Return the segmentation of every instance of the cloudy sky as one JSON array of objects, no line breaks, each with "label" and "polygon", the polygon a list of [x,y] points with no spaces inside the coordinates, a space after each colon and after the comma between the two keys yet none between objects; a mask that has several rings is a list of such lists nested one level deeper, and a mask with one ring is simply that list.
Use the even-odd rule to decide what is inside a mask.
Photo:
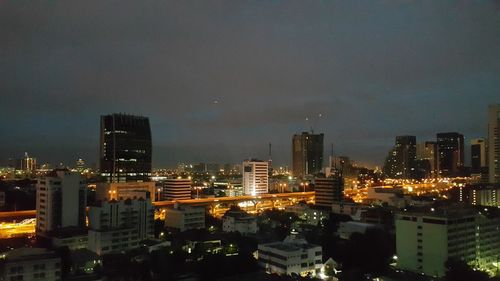
[{"label": "cloudy sky", "polygon": [[361,163],[380,166],[396,135],[415,134],[418,141],[433,140],[437,131],[457,131],[463,133],[467,139],[486,136],[486,110],[489,103],[500,103],[500,1],[392,1],[386,0],[354,1],[134,1],[42,1],[0,0],[0,160],[20,156],[26,151],[44,162],[73,164],[76,158],[83,157],[88,163],[97,162],[98,148],[99,115],[121,111],[151,117],[154,151],[154,166],[159,167],[182,162],[237,162],[248,157],[266,158],[268,143],[272,143],[275,163],[289,164],[292,134],[310,129],[325,133],[325,147],[334,142],[336,153],[347,155]]}]

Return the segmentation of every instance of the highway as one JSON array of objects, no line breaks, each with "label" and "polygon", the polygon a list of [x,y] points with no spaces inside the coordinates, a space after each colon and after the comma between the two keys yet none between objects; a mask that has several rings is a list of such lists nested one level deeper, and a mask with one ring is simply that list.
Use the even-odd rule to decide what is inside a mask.
[{"label": "highway", "polygon": [[[298,200],[314,198],[315,192],[298,192],[290,193],[268,194],[264,194],[257,196],[247,196],[225,197],[204,198],[183,200],[175,201],[181,205],[196,206],[208,206],[223,203],[235,203],[249,201],[262,201],[278,199],[293,199]],[[0,212],[0,222],[9,222],[15,220],[22,220],[36,217],[36,210],[24,210],[22,211],[18,211]],[[173,206],[175,202],[173,201],[157,201],[152,204],[158,209]]]}]

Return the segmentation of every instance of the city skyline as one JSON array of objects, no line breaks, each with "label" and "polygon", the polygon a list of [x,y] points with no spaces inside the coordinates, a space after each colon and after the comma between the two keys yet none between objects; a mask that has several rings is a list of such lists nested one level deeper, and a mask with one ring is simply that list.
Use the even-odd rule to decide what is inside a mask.
[{"label": "city skyline", "polygon": [[[228,2],[218,5],[210,1],[199,3],[138,3],[125,1],[122,8],[107,4],[59,3],[55,5],[25,5],[12,1],[0,5],[0,35],[9,44],[1,44],[2,64],[0,79],[0,127],[5,134],[0,149],[0,160],[22,156],[26,151],[42,162],[72,164],[81,157],[89,164],[99,162],[99,115],[121,112],[150,117],[151,123],[154,167],[172,166],[179,162],[224,162],[238,163],[247,158],[267,158],[268,142],[273,143],[273,164],[291,166],[290,136],[314,128],[315,133],[325,133],[325,147],[334,142],[336,155],[347,155],[358,163],[380,167],[396,135],[417,135],[417,142],[433,140],[438,132],[460,132],[468,145],[470,139],[487,137],[487,105],[498,103],[500,65],[498,3],[489,1],[479,3],[457,2],[428,3],[375,1],[362,4],[349,2],[316,2],[309,5],[299,2],[241,3]],[[467,164],[470,153],[467,146],[465,153]]]}]

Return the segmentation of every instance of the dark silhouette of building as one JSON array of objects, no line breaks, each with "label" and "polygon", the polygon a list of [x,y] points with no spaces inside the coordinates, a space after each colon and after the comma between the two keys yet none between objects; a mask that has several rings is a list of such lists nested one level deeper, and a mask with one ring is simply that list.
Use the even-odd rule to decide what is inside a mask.
[{"label": "dark silhouette of building", "polygon": [[323,144],[324,134],[311,134],[307,132],[303,132],[302,134],[296,134],[293,136],[292,147],[292,163],[293,175],[297,177],[302,177],[306,175],[313,175],[321,172],[322,167],[323,163]]},{"label": "dark silhouette of building", "polygon": [[500,183],[500,104],[493,104],[489,106],[488,113],[488,165],[489,183]]},{"label": "dark silhouette of building", "polygon": [[122,114],[113,114],[109,115],[101,116],[100,149],[100,172],[102,177],[108,182],[150,181],[151,171],[152,143],[149,119],[145,117]]},{"label": "dark silhouette of building", "polygon": [[344,180],[340,172],[334,172],[330,177],[315,178],[314,182],[315,198],[315,206],[326,207],[331,208],[333,203],[338,203],[343,201],[344,195]]},{"label": "dark silhouette of building", "polygon": [[463,135],[455,132],[450,132],[448,133],[438,133],[437,136],[438,158],[438,163],[439,175],[443,177],[451,177],[460,176],[464,165],[464,139]]},{"label": "dark silhouette of building", "polygon": [[417,169],[417,178],[433,178],[437,177],[438,173],[437,169],[438,165],[437,148],[437,142],[431,141],[425,141],[417,144],[416,149],[416,157],[417,161],[416,165]]},{"label": "dark silhouette of building", "polygon": [[416,136],[397,136],[394,148],[390,150],[389,154],[386,159],[383,169],[385,175],[391,178],[404,178],[404,179],[416,177]]}]

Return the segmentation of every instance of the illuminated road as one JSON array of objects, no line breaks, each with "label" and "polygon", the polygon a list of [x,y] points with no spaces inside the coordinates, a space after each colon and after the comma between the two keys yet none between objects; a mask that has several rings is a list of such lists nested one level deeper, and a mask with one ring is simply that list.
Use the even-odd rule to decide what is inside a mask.
[{"label": "illuminated road", "polygon": [[[277,208],[282,209],[286,206],[294,204],[299,201],[304,200],[308,202],[314,202],[315,192],[297,192],[293,193],[265,194],[257,196],[218,197],[212,198],[205,198],[182,200],[175,201],[182,206],[201,206],[208,207],[210,212],[216,216],[222,216],[229,208],[233,204],[237,204],[243,209],[251,213],[255,213],[267,209]],[[0,239],[11,237],[32,235],[35,231],[35,224],[36,210],[26,210],[20,211],[0,212]],[[164,218],[164,214],[161,210],[174,205],[174,201],[158,201],[152,203],[158,211],[155,218]],[[19,223],[13,221],[25,220]]]},{"label": "illuminated road", "polygon": [[35,233],[35,229],[36,219],[32,218],[30,219],[26,219],[18,223],[10,223],[4,222],[0,223],[0,239],[7,238],[26,236],[32,235]]}]

